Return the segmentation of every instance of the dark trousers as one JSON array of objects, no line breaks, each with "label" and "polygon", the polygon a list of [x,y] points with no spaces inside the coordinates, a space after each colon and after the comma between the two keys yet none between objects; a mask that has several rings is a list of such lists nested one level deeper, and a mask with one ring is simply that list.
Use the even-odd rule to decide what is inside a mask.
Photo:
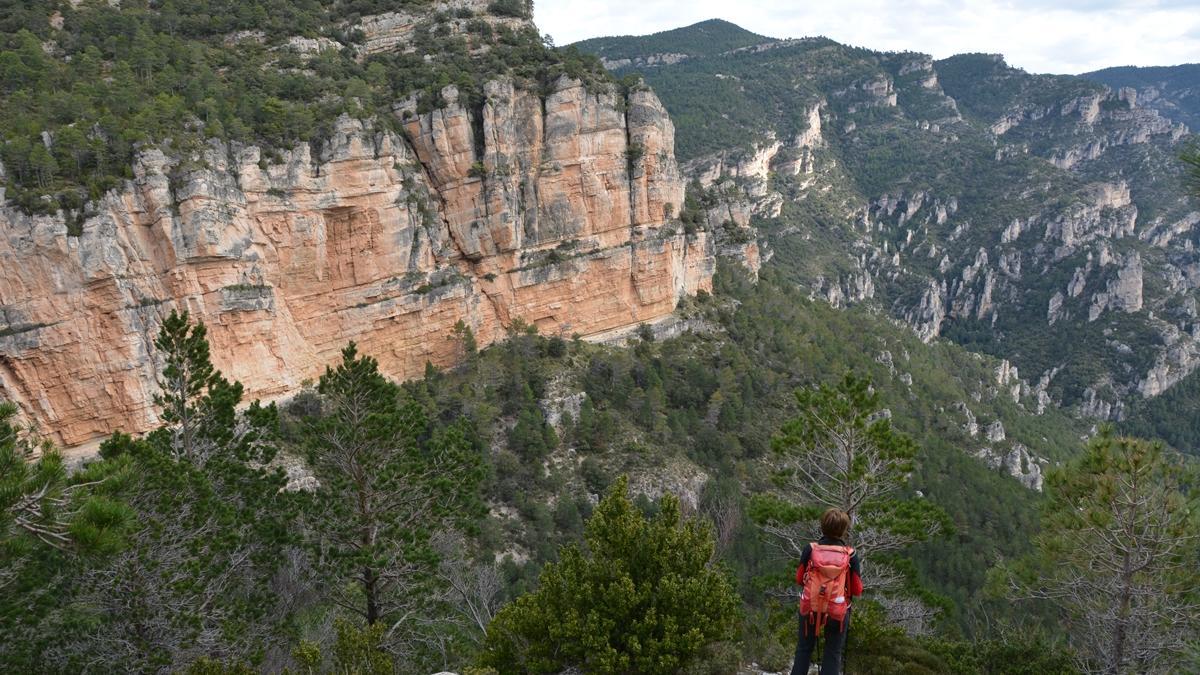
[{"label": "dark trousers", "polygon": [[[824,653],[820,671],[821,675],[841,675],[843,654],[847,638],[850,615],[847,611],[844,630],[841,622],[827,618],[822,632],[824,636]],[[808,620],[807,616],[799,614],[799,639],[791,675],[808,675],[811,658],[819,637],[816,633],[816,625]]]}]

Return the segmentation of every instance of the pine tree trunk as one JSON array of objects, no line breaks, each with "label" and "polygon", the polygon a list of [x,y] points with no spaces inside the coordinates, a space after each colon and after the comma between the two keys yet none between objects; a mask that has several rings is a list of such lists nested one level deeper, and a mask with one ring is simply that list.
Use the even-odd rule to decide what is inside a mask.
[{"label": "pine tree trunk", "polygon": [[1125,659],[1126,644],[1132,592],[1130,579],[1131,567],[1130,553],[1126,551],[1123,557],[1123,574],[1120,595],[1117,622],[1115,630],[1112,659],[1109,671],[1112,675],[1119,675]]},{"label": "pine tree trunk", "polygon": [[371,567],[365,567],[363,571],[363,577],[364,593],[366,597],[366,618],[368,625],[374,625],[380,620],[380,614],[378,601],[377,580],[374,571]]}]

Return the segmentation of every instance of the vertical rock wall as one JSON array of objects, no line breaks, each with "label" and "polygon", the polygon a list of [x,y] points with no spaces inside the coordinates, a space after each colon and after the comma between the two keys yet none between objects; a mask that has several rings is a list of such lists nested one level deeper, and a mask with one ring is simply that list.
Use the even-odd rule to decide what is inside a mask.
[{"label": "vertical rock wall", "polygon": [[299,147],[275,162],[263,161],[258,148],[211,144],[201,156],[182,161],[152,149],[140,155],[130,185],[107,196],[75,237],[63,217],[29,217],[10,209],[0,210],[0,397],[17,402],[28,418],[65,446],[89,443],[117,429],[144,431],[156,424],[153,339],[161,319],[174,308],[187,309],[208,325],[216,366],[246,385],[250,397],[283,396],[321,373],[352,339],[396,379],[420,375],[427,361],[446,366],[460,355],[450,332],[459,319],[472,327],[482,345],[495,341],[519,317],[547,333],[593,335],[669,315],[682,295],[710,288],[717,249],[705,231],[686,236],[667,214],[678,213],[685,189],[674,158],[672,123],[649,90],[622,95],[590,91],[564,77],[544,99],[505,80],[488,83],[482,108],[470,111],[450,87],[441,95],[447,106],[424,115],[397,109],[405,134],[383,131],[344,117],[322,148]]}]

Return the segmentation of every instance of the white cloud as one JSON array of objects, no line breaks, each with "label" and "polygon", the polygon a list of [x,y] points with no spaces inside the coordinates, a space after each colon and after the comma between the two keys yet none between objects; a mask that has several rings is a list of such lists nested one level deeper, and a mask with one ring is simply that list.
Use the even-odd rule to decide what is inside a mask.
[{"label": "white cloud", "polygon": [[962,52],[1003,53],[1011,64],[1033,72],[1079,73],[1116,65],[1168,65],[1200,61],[1200,0],[972,0],[968,2],[945,0],[744,0],[740,2],[709,0],[535,0],[535,17],[542,31],[551,34],[560,45],[591,37],[650,33],[684,26],[707,19],[720,17],[755,32],[776,37],[825,35],[840,42],[880,50],[908,50],[930,53],[939,58]]}]

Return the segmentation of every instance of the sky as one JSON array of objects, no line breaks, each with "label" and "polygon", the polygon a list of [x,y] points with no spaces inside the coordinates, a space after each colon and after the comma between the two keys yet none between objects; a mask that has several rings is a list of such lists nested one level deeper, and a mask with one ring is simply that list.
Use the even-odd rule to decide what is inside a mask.
[{"label": "sky", "polygon": [[535,19],[541,31],[560,45],[598,36],[646,34],[679,27],[713,18],[722,18],[757,33],[779,38],[823,35],[843,43],[878,50],[924,52],[939,58],[966,52],[1003,53],[1008,63],[1031,72],[1076,74],[1118,65],[1170,65],[1200,62],[1200,0],[802,0],[535,0]]}]

